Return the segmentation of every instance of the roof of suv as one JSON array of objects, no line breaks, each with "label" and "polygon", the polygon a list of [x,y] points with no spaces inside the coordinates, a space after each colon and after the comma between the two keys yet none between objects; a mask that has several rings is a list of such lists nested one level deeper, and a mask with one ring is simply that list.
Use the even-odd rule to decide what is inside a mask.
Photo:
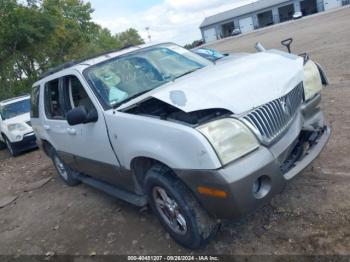
[{"label": "roof of suv", "polygon": [[31,98],[30,97],[30,95],[28,94],[26,94],[21,96],[15,97],[1,101],[0,100],[0,105],[4,105],[13,103],[27,99]]}]

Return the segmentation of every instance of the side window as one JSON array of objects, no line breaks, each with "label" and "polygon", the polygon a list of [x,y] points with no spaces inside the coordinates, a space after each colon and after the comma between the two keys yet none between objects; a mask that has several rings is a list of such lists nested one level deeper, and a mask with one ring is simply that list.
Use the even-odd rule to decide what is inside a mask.
[{"label": "side window", "polygon": [[31,99],[31,117],[34,118],[39,118],[39,98],[40,86],[34,86],[32,90]]},{"label": "side window", "polygon": [[55,79],[45,84],[45,108],[46,116],[50,119],[64,119],[64,111],[63,107],[61,103],[61,97],[59,85],[59,79]]},{"label": "side window", "polygon": [[85,108],[88,113],[93,109],[94,109],[94,106],[91,100],[85,90],[79,79],[75,76],[71,75],[63,77],[63,88],[65,92],[67,105],[68,110],[81,106]]}]

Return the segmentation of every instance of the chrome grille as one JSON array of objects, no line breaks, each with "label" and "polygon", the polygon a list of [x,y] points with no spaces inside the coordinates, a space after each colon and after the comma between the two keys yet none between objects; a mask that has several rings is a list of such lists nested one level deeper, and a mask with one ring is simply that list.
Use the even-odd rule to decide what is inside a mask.
[{"label": "chrome grille", "polygon": [[264,144],[270,144],[277,140],[282,133],[288,128],[295,116],[303,100],[303,86],[301,82],[300,84],[286,95],[278,99],[274,100],[255,109],[242,117],[243,122],[245,122],[261,139]]}]

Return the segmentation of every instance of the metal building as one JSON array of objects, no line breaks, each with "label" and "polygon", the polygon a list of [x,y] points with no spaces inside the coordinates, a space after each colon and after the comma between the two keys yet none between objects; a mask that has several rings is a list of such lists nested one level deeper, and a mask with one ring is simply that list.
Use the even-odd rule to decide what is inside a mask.
[{"label": "metal building", "polygon": [[238,30],[242,33],[250,32],[256,29],[283,22],[293,19],[293,15],[300,13],[305,16],[342,6],[343,4],[347,4],[347,0],[261,0],[230,10],[205,18],[200,27],[202,34],[203,41],[210,42],[223,38],[231,36],[234,32]]}]

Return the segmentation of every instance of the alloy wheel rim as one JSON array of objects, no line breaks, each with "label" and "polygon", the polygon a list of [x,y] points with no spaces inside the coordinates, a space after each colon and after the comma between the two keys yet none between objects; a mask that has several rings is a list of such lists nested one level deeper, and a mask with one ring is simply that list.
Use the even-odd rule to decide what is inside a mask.
[{"label": "alloy wheel rim", "polygon": [[168,195],[165,189],[158,186],[153,188],[153,198],[157,209],[166,224],[170,227],[172,231],[181,235],[185,235],[187,232],[187,224],[186,220],[184,216],[181,212],[178,203]]},{"label": "alloy wheel rim", "polygon": [[55,164],[57,168],[59,175],[65,179],[66,181],[68,178],[68,174],[66,169],[64,165],[60,159],[56,156],[55,155],[54,160]]}]

